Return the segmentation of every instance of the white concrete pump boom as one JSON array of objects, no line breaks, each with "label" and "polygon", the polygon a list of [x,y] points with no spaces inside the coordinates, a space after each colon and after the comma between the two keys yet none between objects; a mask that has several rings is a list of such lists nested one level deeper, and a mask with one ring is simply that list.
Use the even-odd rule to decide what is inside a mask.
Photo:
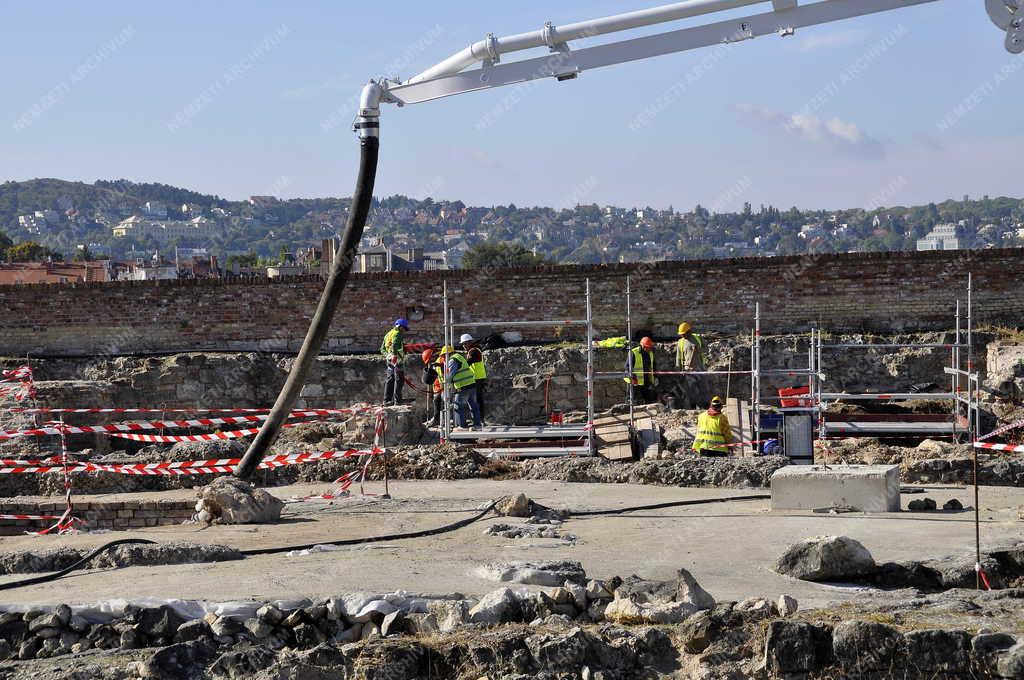
[{"label": "white concrete pump boom", "polygon": [[[934,0],[822,0],[801,5],[798,0],[770,0],[771,11],[638,38],[578,49],[570,48],[570,41],[671,22],[748,6],[769,4],[769,0],[689,0],[664,6],[559,26],[549,23],[539,30],[502,38],[489,33],[485,38],[404,82],[385,80],[367,85],[368,89],[380,88],[379,93],[364,92],[364,100],[371,104],[375,99],[400,105],[423,102],[466,92],[494,88],[540,78],[570,79],[587,70],[725,43],[730,43],[767,35],[791,36],[798,29],[938,1]],[[1015,55],[1024,51],[1024,0],[985,0],[987,10],[993,22],[1006,33],[1006,48]],[[555,54],[501,64],[504,55],[547,46]]]},{"label": "white concrete pump boom", "polygon": [[[797,29],[932,2],[939,0],[822,0],[801,4],[801,0],[688,0],[683,2],[555,27],[549,22],[541,30],[502,38],[491,35],[403,83],[389,80],[371,81],[363,89],[354,127],[360,138],[360,169],[346,228],[323,293],[305,339],[272,410],[234,473],[243,480],[252,476],[277,435],[300,392],[311,367],[328,332],[356,254],[370,208],[378,158],[381,103],[409,104],[548,77],[568,81],[586,70],[774,34],[784,37],[793,35]],[[770,3],[771,11],[611,43],[572,49],[571,41]],[[1007,33],[1006,48],[1015,55],[1024,51],[1024,0],[984,0],[992,22]],[[553,54],[502,64],[502,56],[546,46]]]}]

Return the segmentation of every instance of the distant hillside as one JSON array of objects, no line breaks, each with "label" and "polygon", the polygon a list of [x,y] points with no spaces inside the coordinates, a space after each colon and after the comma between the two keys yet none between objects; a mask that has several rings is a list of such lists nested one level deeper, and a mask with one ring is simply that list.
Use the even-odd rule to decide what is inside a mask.
[{"label": "distant hillside", "polygon": [[[939,224],[959,248],[1024,247],[1024,200],[1009,197],[951,200],[919,206],[884,205],[899,196],[902,184],[893,183],[866,207],[828,210],[780,209],[771,205],[753,206],[741,199],[743,186],[707,207],[699,205],[688,211],[584,204],[568,207],[469,206],[462,202],[392,196],[374,200],[365,239],[382,241],[398,253],[418,251],[444,255],[445,261],[458,262],[467,250],[482,243],[518,244],[524,249],[562,263],[597,263],[836,252],[913,250]],[[89,251],[117,258],[182,247],[203,248],[214,254],[278,258],[337,234],[344,228],[349,198],[278,199],[254,196],[252,201],[230,201],[212,195],[157,183],[138,183],[122,180],[87,183],[50,179],[0,183],[0,230],[16,242],[35,241],[69,256],[88,243]],[[113,227],[133,214],[172,222],[200,218],[214,225],[203,238],[179,236],[164,238],[113,236]],[[157,217],[142,210],[147,201],[161,203],[167,212]],[[35,211],[50,211],[33,219]]]}]

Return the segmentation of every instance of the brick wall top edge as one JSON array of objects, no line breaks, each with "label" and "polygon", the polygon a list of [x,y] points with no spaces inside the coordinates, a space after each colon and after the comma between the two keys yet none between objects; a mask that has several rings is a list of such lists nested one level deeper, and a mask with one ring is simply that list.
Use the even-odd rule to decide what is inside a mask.
[{"label": "brick wall top edge", "polygon": [[[814,259],[805,265],[808,270],[827,268],[831,266],[854,267],[859,263],[877,264],[881,261],[900,262],[981,262],[1003,259],[1019,259],[1024,265],[1024,248],[1004,248],[969,251],[937,251],[925,252],[907,251],[813,254],[772,257],[754,257],[614,264],[545,266],[528,268],[496,268],[489,273],[490,278],[530,278],[556,275],[561,278],[580,278],[590,275],[623,277],[642,270],[658,273],[716,270],[778,269],[793,265],[804,265],[808,258]],[[68,284],[43,283],[20,286],[0,286],[0,297],[16,297],[20,291],[83,289],[122,287],[127,288],[155,288],[293,285],[323,281],[320,275],[306,275],[271,279],[264,276],[236,277],[225,279],[191,279],[164,281],[139,281],[95,282]],[[352,281],[457,281],[480,276],[480,270],[423,271],[352,274]]]}]

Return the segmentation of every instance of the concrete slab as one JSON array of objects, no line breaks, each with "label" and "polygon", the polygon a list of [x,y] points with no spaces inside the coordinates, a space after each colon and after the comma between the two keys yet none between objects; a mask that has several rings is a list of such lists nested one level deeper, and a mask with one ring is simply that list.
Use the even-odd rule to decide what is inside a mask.
[{"label": "concrete slab", "polygon": [[[389,542],[303,556],[270,555],[237,562],[83,571],[57,581],[0,593],[0,604],[82,604],[115,598],[163,597],[213,600],[319,597],[357,591],[461,592],[478,596],[500,586],[477,576],[478,566],[494,560],[579,560],[594,577],[637,574],[651,578],[671,578],[680,566],[689,570],[718,599],[742,599],[755,595],[775,598],[784,593],[799,599],[801,609],[863,598],[864,589],[798,581],[773,572],[774,563],[790,544],[814,535],[846,535],[861,541],[879,561],[918,559],[974,551],[973,512],[824,515],[807,511],[770,512],[768,500],[727,502],[606,516],[571,518],[562,529],[577,536],[575,544],[555,539],[507,539],[481,535],[495,518],[440,536]],[[184,541],[229,544],[242,549],[311,543],[432,528],[467,517],[489,499],[520,491],[545,505],[580,510],[621,508],[678,500],[711,499],[757,492],[753,490],[706,489],[510,480],[464,480],[456,481],[392,481],[392,500],[354,498],[341,502],[318,501],[288,504],[284,522],[277,525],[200,527],[183,525],[104,534],[3,538],[2,550],[42,550],[57,546],[94,547],[116,538],[143,537],[158,541]],[[1024,501],[1024,488],[984,487],[981,496],[983,549],[1020,539],[1021,525],[1016,511]],[[940,505],[955,497],[967,508],[974,500],[969,488],[928,486],[926,494]],[[196,490],[107,495],[104,499],[129,501],[158,497],[189,498]],[[323,483],[269,489],[284,500],[326,491]],[[23,575],[4,575],[0,582],[19,580]],[[367,491],[380,492],[381,484],[370,484]]]},{"label": "concrete slab", "polygon": [[899,467],[887,465],[855,465],[817,466],[787,466],[775,472],[771,480],[771,510],[813,510],[825,508],[848,508],[862,512],[898,512],[900,508],[900,490]]}]

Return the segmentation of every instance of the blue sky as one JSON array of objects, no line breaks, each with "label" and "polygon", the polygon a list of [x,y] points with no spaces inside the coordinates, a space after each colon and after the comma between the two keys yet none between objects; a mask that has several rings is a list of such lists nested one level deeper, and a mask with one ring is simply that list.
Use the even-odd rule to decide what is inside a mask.
[{"label": "blue sky", "polygon": [[[788,39],[769,38],[593,71],[565,84],[546,81],[518,91],[494,90],[384,112],[378,195],[397,193],[463,200],[471,204],[557,205],[576,201],[688,209],[699,203],[737,210],[743,201],[822,208],[917,203],[972,195],[1022,195],[1024,160],[1024,60],[1003,50],[1003,36],[988,20],[981,0],[942,1],[803,31]],[[358,144],[349,129],[353,98],[367,78],[396,69],[406,78],[491,32],[502,35],[655,5],[658,0],[587,0],[434,3],[388,0],[371,3],[306,1],[24,3],[0,0],[5,26],[0,55],[6,67],[0,95],[0,180],[51,177],[86,180],[113,178],[163,182],[234,198],[270,193],[285,197],[350,195],[354,178]],[[953,113],[974,93],[969,112]],[[746,11],[766,11],[767,2]]]}]

